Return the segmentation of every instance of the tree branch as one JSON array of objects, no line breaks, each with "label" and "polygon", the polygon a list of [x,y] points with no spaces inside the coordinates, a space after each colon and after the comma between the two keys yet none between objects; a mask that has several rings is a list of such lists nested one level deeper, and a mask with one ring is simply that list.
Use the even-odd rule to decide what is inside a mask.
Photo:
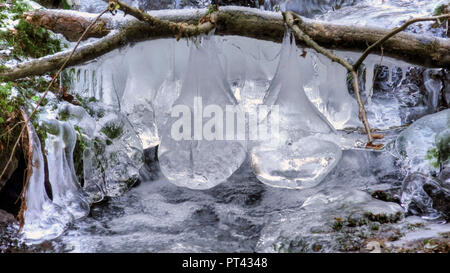
[{"label": "tree branch", "polygon": [[[388,33],[383,37],[374,43],[366,49],[360,57],[354,64],[353,66],[356,71],[359,67],[371,52],[376,48],[380,46],[390,38],[397,34],[398,33],[406,29],[408,26],[417,22],[428,21],[438,21],[442,19],[448,19],[450,18],[450,14],[446,14],[438,16],[432,17],[414,18],[409,20],[399,27],[394,29]],[[450,55],[450,51],[446,54]]]},{"label": "tree branch", "polygon": [[[35,26],[39,26],[60,34],[64,35],[66,39],[72,42],[76,42],[86,29],[92,23],[96,16],[95,14],[75,12],[66,10],[52,10],[41,9],[30,12],[26,12],[21,16],[29,23]],[[83,40],[94,37],[95,38],[100,38],[109,34],[113,27],[111,23],[111,18],[101,18],[91,27],[89,32],[85,34]]]},{"label": "tree branch", "polygon": [[[283,17],[278,13],[258,10],[250,8],[226,6],[215,12],[216,35],[236,35],[277,42],[281,42],[285,30]],[[383,43],[384,55],[418,65],[432,67],[450,67],[450,39],[446,39],[407,33],[399,33]],[[170,29],[166,24],[158,27],[138,20],[131,16],[122,17],[116,16],[104,16],[102,19],[104,32],[108,31],[106,45],[99,41],[95,44],[103,49],[92,48],[84,53],[84,59],[74,64],[93,59],[107,52],[126,44],[151,39],[174,37],[180,34],[178,30]],[[304,33],[324,48],[363,51],[367,50],[367,44],[373,44],[387,35],[390,31],[385,29],[336,25],[325,22],[316,21],[298,16],[302,22],[301,26]],[[148,12],[152,17],[176,23],[195,25],[207,11],[206,9],[191,9],[187,10],[164,10]],[[93,14],[62,10],[42,10],[37,13],[33,12],[27,14],[32,23],[41,26],[51,25],[51,23],[42,24],[39,18],[47,14],[46,18],[58,18],[60,22],[76,20],[81,17],[88,21],[93,20]],[[54,31],[64,34],[72,31],[70,25],[59,24],[57,29],[53,28]],[[112,41],[110,35],[119,31],[121,39]],[[304,41],[298,40],[299,45],[306,45]],[[38,18],[31,20],[35,13]],[[381,53],[374,49],[371,53]],[[50,15],[57,12],[57,16]],[[63,21],[62,17],[69,17]],[[59,67],[55,65],[54,70]]]},{"label": "tree branch", "polygon": [[[184,37],[188,37],[197,36],[201,34],[205,34],[211,31],[215,26],[215,12],[217,9],[210,10],[199,20],[198,24],[190,24],[182,22],[175,22],[154,17],[145,12],[133,7],[129,6],[121,1],[115,0],[102,0],[109,3],[110,9],[117,5],[118,9],[124,12],[124,16],[125,15],[129,14],[134,17],[140,21],[146,22],[152,26],[159,28],[167,28],[176,33],[177,39]],[[212,7],[216,7],[213,4]]]}]

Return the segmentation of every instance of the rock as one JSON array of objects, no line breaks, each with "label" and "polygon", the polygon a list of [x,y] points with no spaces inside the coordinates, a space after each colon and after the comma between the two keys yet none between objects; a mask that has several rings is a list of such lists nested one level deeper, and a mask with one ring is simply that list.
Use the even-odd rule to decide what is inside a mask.
[{"label": "rock", "polygon": [[334,190],[320,192],[308,198],[301,207],[290,212],[280,212],[279,217],[271,218],[270,222],[263,228],[259,243],[256,251],[274,252],[313,252],[360,251],[365,239],[382,236],[378,231],[385,232],[389,226],[403,218],[403,208],[398,204],[374,199],[368,193],[358,190],[347,190],[332,189]]},{"label": "rock", "polygon": [[438,183],[436,181],[428,180],[423,186],[423,190],[430,196],[432,200],[432,207],[442,213],[447,220],[449,220],[450,218],[450,190],[444,188]]},{"label": "rock", "polygon": [[444,188],[450,189],[450,166],[445,166],[441,171],[439,176],[439,180],[440,180]]},{"label": "rock", "polygon": [[450,71],[446,69],[444,69],[444,75],[443,80],[444,84],[443,95],[443,107],[449,108],[450,106]]},{"label": "rock", "polygon": [[423,186],[433,180],[425,175],[418,173],[412,173],[406,177],[403,183],[401,198],[401,203],[408,215],[412,215],[429,216],[435,217],[439,214],[433,208],[433,201],[428,194],[424,191]]},{"label": "rock", "polygon": [[339,1],[331,0],[307,0],[309,1],[301,0],[271,0],[264,2],[264,6],[268,9],[274,10],[277,5],[283,10],[290,10],[299,14],[303,16],[310,17],[330,11],[333,11],[342,8],[343,6],[347,6],[354,5],[361,0],[343,0]]},{"label": "rock", "polygon": [[445,131],[450,127],[450,108],[437,113],[425,116],[415,122],[398,136],[395,142],[395,149],[399,156],[403,158],[407,168],[412,172],[419,172],[427,175],[439,173],[439,168],[438,164],[434,164],[436,160],[434,149],[436,149],[437,144],[436,137],[442,134],[446,135]]},{"label": "rock", "polygon": [[15,217],[11,214],[5,211],[0,209],[0,227],[4,225],[5,225],[16,222],[16,221]]},{"label": "rock", "polygon": [[[17,168],[18,166],[19,160],[14,156],[5,173],[1,179],[0,177],[0,191],[3,187],[11,177],[14,172]],[[0,155],[0,171],[2,171],[8,161],[10,154],[0,150],[1,154]]]},{"label": "rock", "polygon": [[[402,120],[402,124],[408,124],[424,116],[424,115],[434,113],[439,110],[448,108],[450,97],[450,89],[449,80],[450,76],[447,70],[443,69],[427,69],[415,67],[410,67],[406,72],[406,77],[399,82],[395,82],[394,78],[398,79],[398,76],[393,77],[393,86],[394,88],[393,93],[400,104],[400,115]],[[383,84],[382,78],[384,74],[382,70],[375,83],[375,87],[380,87],[380,84]],[[386,89],[390,90],[388,85]]]}]

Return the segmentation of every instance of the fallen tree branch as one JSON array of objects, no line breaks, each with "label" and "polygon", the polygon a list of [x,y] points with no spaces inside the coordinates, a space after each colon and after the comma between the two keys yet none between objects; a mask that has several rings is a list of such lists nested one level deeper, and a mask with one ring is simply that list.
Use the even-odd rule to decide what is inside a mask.
[{"label": "fallen tree branch", "polygon": [[[76,65],[96,58],[106,53],[129,43],[152,39],[175,37],[179,34],[179,29],[170,28],[166,25],[157,26],[142,22],[130,16],[123,18],[106,16],[102,21],[103,30],[97,33],[110,33],[91,44],[83,45],[69,62],[68,66]],[[242,7],[227,6],[214,13],[215,35],[236,35],[277,42],[281,42],[285,30],[283,16],[279,13],[271,12]],[[434,37],[405,33],[398,33],[383,43],[384,55],[423,66],[436,67],[450,67],[450,40]],[[365,51],[368,44],[376,43],[390,32],[384,29],[336,25],[300,17],[302,22],[302,31],[312,39],[324,48]],[[13,80],[29,76],[38,75],[58,69],[65,58],[70,54],[70,50],[28,62],[22,63],[0,72],[0,76],[7,80]],[[177,23],[196,24],[206,13],[207,9],[187,10],[153,11],[148,13],[153,17]],[[48,23],[43,24],[41,19],[46,13],[48,18],[58,18],[63,21],[62,17],[66,16],[76,20],[81,17],[90,22],[94,19],[92,14],[69,11],[42,10],[25,14],[31,22],[41,26],[52,25]],[[56,30],[63,34],[71,30],[60,24]],[[298,40],[299,44],[306,45],[304,41]],[[379,53],[376,47],[371,53]],[[57,16],[49,16],[57,12]]]},{"label": "fallen tree branch", "polygon": [[[410,25],[418,22],[427,21],[435,21],[440,22],[440,20],[444,19],[448,19],[450,18],[450,14],[445,14],[443,15],[432,17],[414,18],[410,20],[409,20],[399,27],[394,29],[388,33],[382,38],[368,47],[354,64],[353,66],[356,71],[359,67],[367,57],[375,48],[379,47],[389,39],[398,33],[404,30]],[[448,51],[446,55],[450,55],[450,51]]]},{"label": "fallen tree branch", "polygon": [[[42,27],[65,36],[67,40],[73,42],[77,41],[88,27],[96,18],[96,14],[74,12],[69,10],[49,10],[42,9],[24,13],[23,16],[27,22],[33,25]],[[112,21],[108,18],[101,18],[90,28],[89,32],[83,36],[83,40],[94,37],[95,38],[100,38],[105,36],[110,33],[113,29]]]},{"label": "fallen tree branch", "polygon": [[110,9],[116,8],[124,12],[125,15],[129,14],[137,19],[150,25],[157,28],[168,29],[173,33],[175,33],[175,37],[178,39],[182,37],[190,37],[197,36],[201,34],[205,34],[209,32],[215,28],[215,13],[217,10],[217,5],[211,5],[210,8],[202,18],[200,18],[199,22],[194,24],[190,24],[185,22],[175,22],[168,20],[163,19],[152,16],[145,12],[133,7],[129,6],[121,1],[113,0],[103,0],[108,3]]}]

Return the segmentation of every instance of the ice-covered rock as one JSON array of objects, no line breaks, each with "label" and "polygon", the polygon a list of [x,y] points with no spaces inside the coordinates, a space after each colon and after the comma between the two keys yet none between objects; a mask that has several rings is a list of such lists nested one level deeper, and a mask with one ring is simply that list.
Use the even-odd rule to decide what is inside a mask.
[{"label": "ice-covered rock", "polygon": [[353,5],[363,0],[264,0],[264,8],[271,10],[275,10],[278,6],[281,10],[286,11],[290,10],[304,16],[308,17],[312,17],[329,11],[333,11],[340,8],[344,6]]},{"label": "ice-covered rock", "polygon": [[433,202],[433,208],[439,211],[443,214],[446,219],[450,219],[450,190],[443,187],[438,183],[435,181],[428,181],[423,187],[424,191],[429,195]]},{"label": "ice-covered rock", "polygon": [[82,106],[76,106],[66,103],[62,103],[59,107],[58,114],[58,118],[66,122],[65,127],[69,125],[76,129],[81,155],[78,163],[83,165],[83,191],[87,194],[90,203],[100,201],[106,196],[117,196],[124,192],[137,181],[138,177],[139,171],[143,164],[143,150],[141,142],[132,125],[124,115],[116,111],[111,107],[98,102],[93,102],[87,108],[95,108],[98,112],[92,116]]},{"label": "ice-covered rock", "polygon": [[[354,189],[333,188],[333,191],[324,190],[316,193],[305,200],[301,206],[292,210],[281,212],[277,215],[272,217],[270,222],[263,228],[256,250],[258,252],[311,252],[315,251],[328,252],[346,251],[351,250],[355,251],[359,250],[363,240],[369,236],[372,227],[385,223],[394,223],[403,218],[403,209],[397,204],[373,199],[370,195],[362,191]],[[353,229],[352,233],[339,232],[346,227]]]},{"label": "ice-covered rock", "polygon": [[438,172],[439,170],[438,166],[433,166],[430,160],[427,159],[429,152],[436,147],[436,135],[437,135],[450,127],[450,108],[437,113],[426,116],[416,121],[408,128],[403,131],[398,137],[395,142],[395,150],[405,161],[409,169],[413,172],[421,172],[425,174],[430,174]]},{"label": "ice-covered rock", "polygon": [[430,182],[432,179],[422,174],[418,173],[413,173],[408,175],[403,182],[401,197],[401,203],[406,212],[413,215],[418,215],[430,218],[435,218],[439,216],[439,214],[433,207],[433,201],[427,193],[425,192],[424,187],[425,184]]},{"label": "ice-covered rock", "polygon": [[98,120],[98,126],[93,144],[94,146],[93,151],[95,158],[90,158],[100,165],[93,165],[94,168],[98,168],[102,171],[105,195],[112,197],[121,195],[137,181],[139,177],[139,171],[143,164],[143,150],[142,145],[132,126],[129,122],[121,113],[107,112],[104,117]]}]

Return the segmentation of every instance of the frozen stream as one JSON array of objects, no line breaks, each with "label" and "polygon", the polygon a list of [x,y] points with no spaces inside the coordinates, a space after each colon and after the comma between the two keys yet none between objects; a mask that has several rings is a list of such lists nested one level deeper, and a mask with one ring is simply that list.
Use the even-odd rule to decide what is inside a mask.
[{"label": "frozen stream", "polygon": [[227,182],[209,190],[199,191],[175,186],[167,181],[159,171],[157,162],[150,162],[149,167],[153,172],[151,179],[142,183],[123,196],[93,208],[89,217],[76,223],[57,241],[63,244],[65,251],[84,252],[217,252],[251,251],[273,252],[277,244],[304,243],[304,251],[311,251],[314,243],[321,242],[324,251],[338,251],[341,246],[335,241],[340,234],[332,234],[332,224],[335,217],[345,217],[358,210],[394,214],[402,209],[398,205],[375,200],[363,191],[401,187],[401,176],[393,167],[393,158],[385,153],[358,151],[347,151],[335,170],[326,177],[321,185],[313,189],[301,191],[269,187],[259,182],[253,174],[247,161]]},{"label": "frozen stream", "polygon": [[[422,189],[423,183],[436,180],[449,181],[443,175],[449,162],[436,166],[426,159],[428,151],[449,135],[450,113],[445,98],[448,76],[443,69],[424,69],[390,58],[371,55],[365,61],[365,71],[361,87],[370,125],[385,134],[384,149],[377,151],[363,149],[366,137],[361,131],[357,105],[344,68],[309,49],[298,48],[286,32],[283,43],[279,44],[242,37],[209,35],[189,40],[160,39],[133,44],[113,51],[91,62],[65,70],[65,77],[70,77],[70,91],[81,103],[77,106],[64,102],[59,103],[50,93],[48,104],[40,115],[40,124],[49,130],[48,137],[40,146],[35,132],[31,130],[34,164],[26,201],[33,205],[26,211],[23,238],[30,246],[49,239],[52,251],[78,252],[302,252],[371,251],[365,246],[372,240],[386,241],[385,249],[450,232],[450,224],[445,222],[445,216],[434,209],[432,200]],[[232,105],[251,114],[260,106],[281,105],[279,131],[268,140],[214,140],[194,139],[174,141],[170,125],[174,123],[171,105],[183,105],[192,110],[198,105],[194,97],[203,97],[203,104]],[[409,18],[430,14],[442,1],[375,0],[345,1],[310,0],[266,1],[255,7],[271,10],[293,10],[309,17],[340,23],[392,28]],[[209,1],[158,1],[151,4],[140,0],[126,2],[142,8],[181,8],[204,7]],[[103,1],[82,1],[79,10],[94,12],[101,9]],[[443,32],[424,25],[407,31],[444,36]],[[355,60],[359,53],[335,50],[336,55]],[[44,164],[48,164],[50,191],[45,189]],[[81,144],[84,151],[75,153]]]}]

